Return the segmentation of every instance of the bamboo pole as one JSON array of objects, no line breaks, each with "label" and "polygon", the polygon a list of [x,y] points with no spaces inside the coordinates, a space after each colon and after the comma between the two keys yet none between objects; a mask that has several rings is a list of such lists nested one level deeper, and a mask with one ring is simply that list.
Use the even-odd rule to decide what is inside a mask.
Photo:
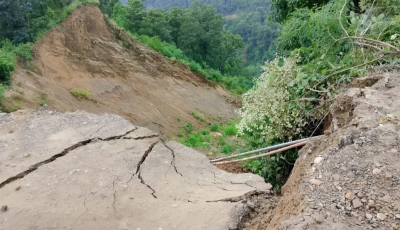
[{"label": "bamboo pole", "polygon": [[279,153],[284,151],[287,150],[307,144],[308,141],[304,141],[279,149],[275,150],[270,152],[255,156],[241,159],[229,161],[216,162],[212,164],[214,165],[219,165],[233,163],[247,161],[264,157]]},{"label": "bamboo pole", "polygon": [[322,135],[318,136],[312,137],[289,142],[284,143],[271,146],[259,149],[246,152],[238,154],[233,155],[226,157],[216,159],[209,161],[212,163],[224,160],[235,158],[241,156],[249,155],[255,153],[261,152],[263,151],[276,149],[278,148],[287,146],[301,142],[307,141],[311,139],[316,139],[322,137]]}]

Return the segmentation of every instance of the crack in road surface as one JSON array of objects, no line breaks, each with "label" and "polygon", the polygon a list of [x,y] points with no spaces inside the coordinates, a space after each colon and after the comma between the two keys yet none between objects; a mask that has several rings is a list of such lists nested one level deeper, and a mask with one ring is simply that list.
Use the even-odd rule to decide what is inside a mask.
[{"label": "crack in road surface", "polygon": [[173,161],[172,159],[170,167],[173,166],[175,170],[175,172],[181,176],[182,178],[183,176],[177,169],[175,162],[176,157],[175,154],[174,150],[168,146],[164,140],[161,140],[162,144],[169,150],[170,150],[171,153],[173,157]]},{"label": "crack in road surface", "polygon": [[146,184],[142,177],[140,173],[141,166],[144,162],[148,156],[155,146],[155,145],[159,143],[159,141],[157,141],[152,144],[151,145],[145,152],[142,157],[140,161],[138,162],[136,172],[132,174],[131,178],[125,183],[126,185],[130,183],[136,175],[138,175],[138,179],[140,180],[142,184],[146,185],[152,191],[151,195],[156,199],[157,199],[157,196],[154,194],[156,193],[155,191],[150,185]]},{"label": "crack in road surface", "polygon": [[54,155],[50,158],[30,166],[29,169],[26,170],[16,175],[11,177],[0,183],[0,189],[7,185],[8,184],[23,178],[29,174],[35,171],[40,167],[43,165],[48,164],[66,155],[72,151],[77,149],[80,147],[85,146],[91,143],[98,141],[109,141],[119,139],[137,130],[137,128],[133,128],[135,129],[129,131],[124,134],[118,136],[114,136],[106,138],[93,138],[79,142],[63,150],[61,153]]}]

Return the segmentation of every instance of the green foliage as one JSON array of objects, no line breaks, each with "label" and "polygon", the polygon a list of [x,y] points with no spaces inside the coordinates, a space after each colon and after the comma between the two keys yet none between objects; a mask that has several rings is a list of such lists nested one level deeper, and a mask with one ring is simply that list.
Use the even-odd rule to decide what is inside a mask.
[{"label": "green foliage", "polygon": [[34,98],[32,99],[40,105],[41,106],[45,106],[43,105],[47,104],[48,100],[48,95],[46,93],[42,93],[40,97],[38,98]]},{"label": "green foliage", "polygon": [[170,58],[171,61],[178,61],[189,65],[192,71],[197,72],[209,79],[218,82],[222,82],[234,78],[227,88],[231,90],[235,90],[235,93],[242,93],[252,86],[252,79],[254,71],[243,70],[243,60],[242,56],[244,45],[241,37],[223,29],[223,20],[222,15],[217,14],[215,8],[209,5],[201,5],[198,3],[193,3],[185,10],[177,8],[172,8],[168,12],[158,9],[151,9],[144,12],[144,6],[140,0],[129,0],[125,6],[119,3],[115,4],[112,18],[118,25],[129,32],[139,40],[159,52]]},{"label": "green foliage", "polygon": [[[317,129],[313,124],[319,123],[329,111],[330,99],[334,98],[337,93],[340,84],[349,82],[356,77],[365,76],[370,68],[376,65],[398,65],[399,54],[385,57],[386,54],[400,49],[400,41],[397,36],[400,32],[400,16],[394,15],[391,9],[382,11],[382,8],[372,8],[367,12],[358,14],[351,10],[353,6],[344,0],[331,2],[319,8],[308,9],[312,7],[293,9],[283,25],[276,43],[278,53],[282,56],[264,65],[264,73],[257,79],[255,87],[243,95],[242,120],[238,126],[239,132],[247,141],[249,145],[255,148],[283,142],[311,135]],[[247,167],[264,177],[278,189],[285,182],[298,153],[294,150],[273,157],[259,159],[246,163]],[[383,12],[391,12],[388,14],[380,14]]]},{"label": "green foliage", "polygon": [[1,104],[4,97],[5,88],[4,85],[0,84],[0,114],[2,111],[2,104]]},{"label": "green foliage", "polygon": [[223,153],[228,154],[232,153],[231,152],[231,146],[229,145],[224,145],[222,149]]},{"label": "green foliage", "polygon": [[312,8],[324,5],[330,1],[328,0],[271,0],[271,18],[276,21],[278,22],[282,22],[286,20],[290,14],[294,12],[298,9],[305,8],[312,9]]},{"label": "green foliage", "polygon": [[233,136],[237,134],[238,133],[238,129],[234,126],[227,126],[229,127],[225,127],[223,131],[223,134],[226,136]]},{"label": "green foliage", "polygon": [[79,99],[90,99],[91,95],[91,92],[85,89],[77,88],[75,89],[71,89],[70,93],[74,96],[78,98]]},{"label": "green foliage", "polygon": [[205,122],[205,118],[204,120],[203,116],[201,116],[201,115],[194,112],[192,112],[191,115],[196,119],[202,122]]},{"label": "green foliage", "polygon": [[203,135],[209,135],[210,133],[211,132],[205,129],[203,129],[199,132]]},{"label": "green foliage", "polygon": [[213,132],[217,131],[219,128],[219,127],[218,123],[213,123],[211,126],[210,130]]}]

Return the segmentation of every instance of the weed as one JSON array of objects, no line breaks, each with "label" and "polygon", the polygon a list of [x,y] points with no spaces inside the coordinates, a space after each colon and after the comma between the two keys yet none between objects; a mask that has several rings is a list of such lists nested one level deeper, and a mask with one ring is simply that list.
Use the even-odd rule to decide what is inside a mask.
[{"label": "weed", "polygon": [[234,126],[227,126],[229,127],[225,127],[223,132],[224,136],[230,136],[237,135],[238,129]]},{"label": "weed", "polygon": [[79,99],[90,99],[91,93],[90,91],[84,89],[78,88],[74,89],[71,89],[71,94]]},{"label": "weed", "polygon": [[47,105],[48,99],[48,95],[46,93],[42,93],[40,97],[41,98],[33,98],[33,100],[39,104],[41,106],[45,105],[46,103]]},{"label": "weed", "polygon": [[219,128],[219,127],[218,123],[213,123],[211,126],[210,130],[214,132],[218,130]]}]

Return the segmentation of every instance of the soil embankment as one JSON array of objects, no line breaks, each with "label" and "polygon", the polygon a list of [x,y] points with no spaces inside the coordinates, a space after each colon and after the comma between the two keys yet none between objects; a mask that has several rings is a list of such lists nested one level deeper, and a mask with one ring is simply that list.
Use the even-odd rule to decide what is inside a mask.
[{"label": "soil embankment", "polygon": [[[192,73],[189,67],[177,62],[171,62],[163,56],[145,46],[114,26],[105,19],[97,6],[90,4],[77,9],[60,25],[46,34],[43,38],[34,45],[34,68],[29,70],[20,66],[13,74],[13,86],[11,91],[7,92],[4,103],[7,107],[26,108],[39,108],[40,101],[46,101],[50,108],[63,112],[81,110],[96,113],[108,113],[120,115],[137,125],[144,126],[168,136],[177,136],[178,128],[185,122],[191,122],[195,127],[204,125],[189,114],[193,112],[200,113],[210,120],[221,118],[226,119],[235,118],[234,107],[231,102],[236,100],[218,86],[213,86],[203,78]],[[70,90],[76,88],[81,88],[92,92],[91,100],[80,100],[71,95]],[[43,95],[47,95],[47,99],[43,100]]]},{"label": "soil embankment", "polygon": [[323,138],[307,145],[299,152],[299,156],[291,176],[282,190],[283,195],[275,211],[275,215],[270,223],[266,224],[264,229],[296,230],[315,229],[398,229],[400,225],[400,99],[400,73],[386,73],[358,79],[354,81],[351,88],[337,98],[331,109],[332,121]]}]

